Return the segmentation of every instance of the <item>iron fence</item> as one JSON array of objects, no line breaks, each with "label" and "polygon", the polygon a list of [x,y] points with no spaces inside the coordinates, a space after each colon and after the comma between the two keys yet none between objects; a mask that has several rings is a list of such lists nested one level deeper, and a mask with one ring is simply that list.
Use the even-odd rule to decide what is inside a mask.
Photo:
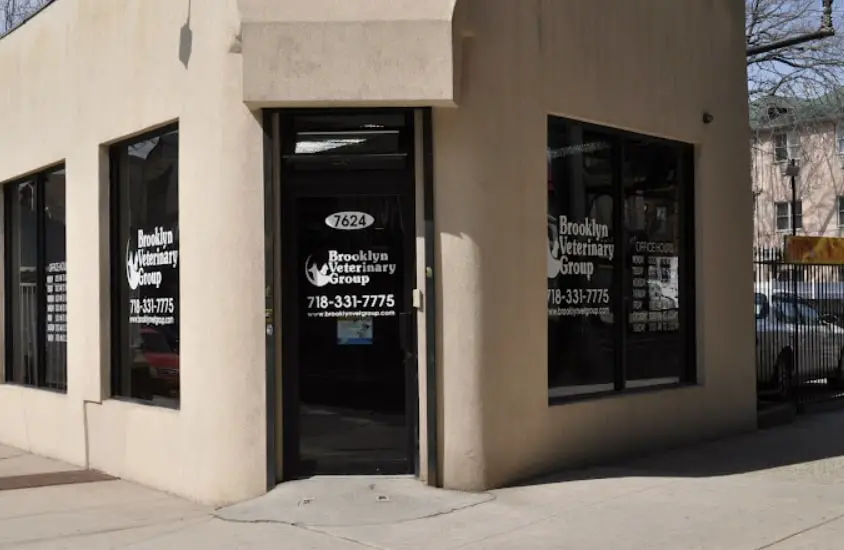
[{"label": "iron fence", "polygon": [[757,392],[760,401],[788,401],[798,404],[844,397],[844,267],[837,265],[801,265],[785,263],[778,254],[761,254],[757,252],[754,268],[755,287]]}]

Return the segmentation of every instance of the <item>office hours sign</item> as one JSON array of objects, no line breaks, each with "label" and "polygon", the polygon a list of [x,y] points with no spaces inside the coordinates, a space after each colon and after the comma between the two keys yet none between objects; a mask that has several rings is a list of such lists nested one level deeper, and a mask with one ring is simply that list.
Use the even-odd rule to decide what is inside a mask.
[{"label": "office hours sign", "polygon": [[47,344],[57,343],[66,344],[67,338],[67,286],[66,263],[63,261],[48,263],[46,272],[46,308],[47,314],[46,318]]}]

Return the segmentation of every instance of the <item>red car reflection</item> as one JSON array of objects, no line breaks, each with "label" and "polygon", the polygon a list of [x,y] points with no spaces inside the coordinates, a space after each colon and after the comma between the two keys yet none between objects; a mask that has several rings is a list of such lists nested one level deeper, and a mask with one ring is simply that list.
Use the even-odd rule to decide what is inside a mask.
[{"label": "red car reflection", "polygon": [[150,399],[154,396],[173,397],[178,397],[179,389],[179,355],[173,351],[164,335],[155,329],[145,328],[140,330],[140,340],[136,342],[132,376],[132,393],[134,397],[142,399]]}]

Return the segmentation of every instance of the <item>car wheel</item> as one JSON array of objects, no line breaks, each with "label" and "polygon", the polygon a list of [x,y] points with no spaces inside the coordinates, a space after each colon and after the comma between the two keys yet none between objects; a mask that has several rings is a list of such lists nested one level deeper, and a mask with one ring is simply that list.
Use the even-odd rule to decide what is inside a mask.
[{"label": "car wheel", "polygon": [[834,376],[828,377],[827,381],[829,386],[835,389],[844,389],[844,348],[842,348],[839,353],[838,361],[836,369]]},{"label": "car wheel", "polygon": [[784,399],[790,398],[793,390],[793,373],[794,367],[792,354],[790,350],[782,350],[777,358],[774,370],[775,382],[780,396]]}]

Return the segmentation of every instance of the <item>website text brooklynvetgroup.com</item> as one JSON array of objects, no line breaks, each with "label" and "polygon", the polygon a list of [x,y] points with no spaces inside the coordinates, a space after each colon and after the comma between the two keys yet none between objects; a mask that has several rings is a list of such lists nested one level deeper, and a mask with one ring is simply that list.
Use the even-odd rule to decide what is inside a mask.
[{"label": "website text brooklynvetgroup.com", "polygon": [[315,312],[308,312],[307,316],[314,318],[340,318],[351,317],[355,318],[378,317],[391,317],[396,316],[396,311],[317,311]]},{"label": "website text brooklynvetgroup.com", "polygon": [[551,316],[559,317],[566,316],[583,316],[606,315],[610,314],[610,307],[558,307],[556,308],[550,308],[547,313]]},{"label": "website text brooklynvetgroup.com", "polygon": [[175,324],[175,318],[171,316],[138,315],[136,316],[130,316],[129,321],[130,324],[142,324],[156,326],[166,326]]}]

